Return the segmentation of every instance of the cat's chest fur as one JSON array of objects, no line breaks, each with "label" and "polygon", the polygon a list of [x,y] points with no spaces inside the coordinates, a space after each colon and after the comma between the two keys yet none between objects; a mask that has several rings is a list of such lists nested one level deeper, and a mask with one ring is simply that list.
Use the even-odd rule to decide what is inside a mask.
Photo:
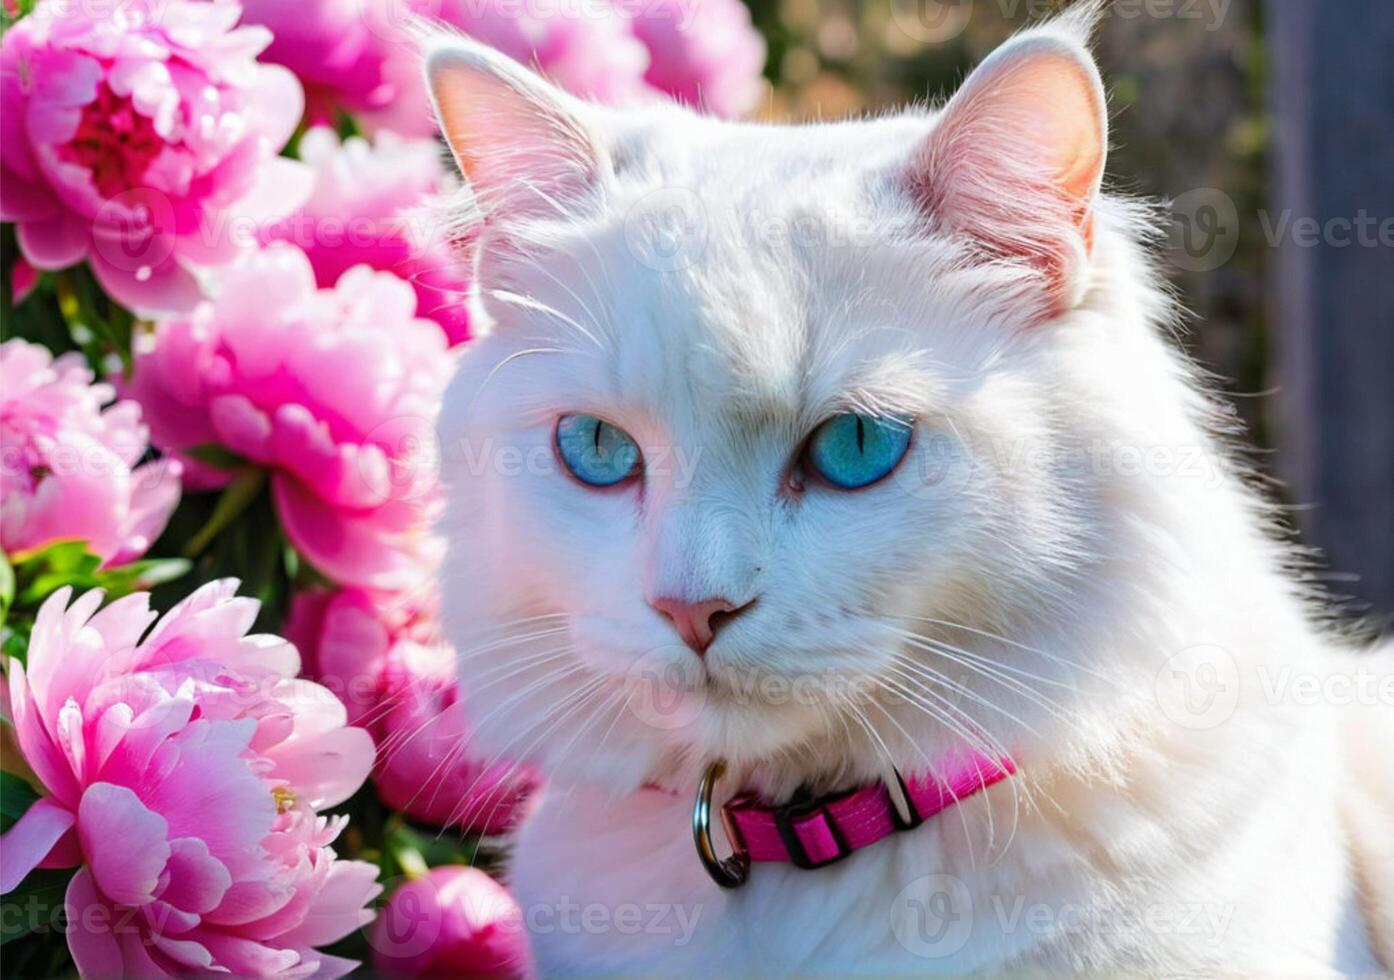
[{"label": "cat's chest fur", "polygon": [[[550,789],[519,834],[509,873],[542,975],[1015,975],[1376,975],[1380,969],[1370,948],[1338,804],[1340,720],[1333,712],[1312,711],[1282,719],[1236,717],[1228,725],[1251,729],[1245,737],[1208,738],[1174,756],[1163,746],[1149,747],[1123,787],[1061,781],[1038,788],[1038,805],[1022,810],[1005,784],[826,868],[806,872],[786,865],[756,864],[745,888],[723,892],[701,870],[689,833],[691,799],[647,789],[619,801],[589,787]],[[1245,779],[1242,757],[1223,758],[1224,744],[1246,745],[1249,736],[1279,740],[1281,763]],[[1214,784],[1188,788],[1182,777],[1198,748],[1236,775],[1228,792]]]}]

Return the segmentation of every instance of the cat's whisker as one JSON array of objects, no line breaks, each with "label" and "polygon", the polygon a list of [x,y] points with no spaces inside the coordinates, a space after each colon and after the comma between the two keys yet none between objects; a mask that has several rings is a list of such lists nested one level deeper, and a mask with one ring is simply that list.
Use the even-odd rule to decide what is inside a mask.
[{"label": "cat's whisker", "polygon": [[[508,750],[527,734],[512,738],[486,762],[481,767],[478,774],[462,794],[462,806],[483,779],[487,777],[494,765],[507,756]],[[434,769],[426,783],[435,783],[438,775],[448,769],[448,763],[458,755],[462,755],[469,750],[463,742],[453,748]],[[581,665],[573,664],[568,667],[554,671],[541,680],[545,683],[560,683],[583,671]],[[565,704],[577,695],[577,690],[572,690],[562,697],[561,703]],[[459,816],[453,808],[446,825],[454,824]],[[416,799],[421,790],[412,796],[412,800]]]},{"label": "cat's whisker", "polygon": [[1085,665],[1058,654],[1049,652],[983,629],[932,617],[916,616],[907,616],[906,619],[965,631],[993,641],[998,642],[1052,661],[1066,667],[1084,672],[1111,685],[1117,685],[1116,680]]},{"label": "cat's whisker", "polygon": [[888,667],[907,679],[918,683],[921,678],[944,687],[951,693],[970,700],[1005,717],[1038,738],[1041,734],[1032,726],[1011,712],[939,671],[899,655]]},{"label": "cat's whisker", "polygon": [[[520,657],[513,657],[503,662],[484,669],[466,674],[462,672],[461,680],[468,684],[468,691],[476,691],[492,686],[500,673],[505,673],[505,678],[515,675],[507,672],[515,668],[524,668],[542,661],[567,655],[569,645],[529,653]],[[482,684],[488,679],[490,684]]]},{"label": "cat's whisker", "polygon": [[[1035,676],[1020,670],[1005,671],[1003,665],[994,660],[916,633],[896,630],[897,635],[907,643],[916,648],[933,654],[997,682],[1003,686],[1022,695],[1037,705],[1053,712],[1065,710],[1063,705],[1039,690],[1010,675],[1016,673],[1031,679]],[[1036,681],[1050,686],[1046,678],[1034,677]],[[1057,684],[1067,690],[1074,691],[1074,686]]]},{"label": "cat's whisker", "polygon": [[561,626],[519,635],[511,636],[456,653],[456,662],[463,666],[480,657],[498,650],[564,634],[568,631],[569,627]]},{"label": "cat's whisker", "polygon": [[[532,681],[496,705],[481,718],[472,721],[476,730],[481,729],[492,719],[500,713],[523,701],[557,674],[558,670],[568,673],[584,670],[584,665],[574,661],[568,665],[555,669]],[[518,674],[536,669],[536,665],[525,665],[502,677],[493,679],[487,684],[471,688],[471,694],[476,697],[483,691],[492,688]],[[556,650],[557,660],[564,660],[571,648],[567,647]]]},{"label": "cat's whisker", "polygon": [[[592,717],[576,731],[568,742],[557,755],[556,759],[560,763],[565,761],[583,733],[594,723],[602,718],[611,705],[618,707],[615,716],[592,750],[597,754],[601,752],[608,737],[629,703],[629,696],[621,696],[620,690],[609,690],[607,699],[592,712]],[[562,808],[564,809],[580,780],[575,780],[568,788],[562,799]]]},{"label": "cat's whisker", "polygon": [[1077,684],[1050,677],[1030,671],[1018,666],[997,661],[978,653],[960,648],[934,637],[930,637],[920,633],[887,624],[886,629],[898,637],[908,640],[934,644],[975,660],[989,663],[997,669],[1020,677],[1026,680],[1073,692],[1077,691]]},{"label": "cat's whisker", "polygon": [[[588,319],[596,332],[603,333],[603,329],[592,308],[568,285],[542,263],[531,263],[531,268],[548,279],[568,294]],[[597,337],[589,330],[582,330],[602,351],[606,349]]]},{"label": "cat's whisker", "polygon": [[[1057,720],[1068,725],[1076,723],[1078,718],[1062,705],[1015,679],[995,672],[992,665],[964,660],[955,655],[927,644],[913,643],[919,647],[984,678],[998,683],[1008,691],[1041,708]],[[923,663],[899,654],[900,662],[937,679],[948,680],[948,676]],[[975,694],[966,688],[960,687],[960,693]]]},{"label": "cat's whisker", "polygon": [[[886,718],[901,734],[909,745],[913,746],[925,763],[927,771],[932,778],[938,778],[935,771],[935,765],[913,737],[907,732],[887,709],[877,701],[872,700],[871,704],[881,711]],[[971,833],[962,807],[954,807],[961,822],[970,863],[970,867],[974,866],[974,858],[971,843]],[[991,811],[989,807],[989,827],[991,828]],[[992,833],[990,828],[989,833],[990,838]]]},{"label": "cat's whisker", "polygon": [[[521,738],[511,739],[485,766],[481,773],[481,778],[494,766],[505,759],[509,759],[509,767],[503,776],[496,781],[500,787],[504,787],[535,749],[564,722],[587,704],[598,694],[603,692],[607,679],[602,676],[592,676],[590,680],[585,682],[571,692],[569,697],[561,703],[570,705],[550,720],[549,724],[520,752],[515,752],[513,748]],[[497,800],[489,813],[490,818],[498,805]]]},{"label": "cat's whisker", "polygon": [[490,296],[498,301],[534,311],[572,327],[586,337],[599,349],[603,351],[604,347],[599,339],[578,321],[550,305],[541,302],[531,297],[500,289],[490,290]]}]

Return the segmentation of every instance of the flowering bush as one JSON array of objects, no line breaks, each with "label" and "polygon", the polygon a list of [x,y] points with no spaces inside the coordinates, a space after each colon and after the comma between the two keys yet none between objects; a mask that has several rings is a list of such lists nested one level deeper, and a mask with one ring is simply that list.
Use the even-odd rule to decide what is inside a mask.
[{"label": "flowering bush", "polygon": [[450,186],[420,70],[411,15],[425,15],[491,43],[581,95],[619,104],[671,96],[729,115],[757,101],[764,47],[737,0],[508,3],[501,0],[144,0],[85,4],[62,0],[0,0],[0,445],[0,907],[7,975],[338,977],[366,959],[387,975],[518,975],[531,971],[520,908],[484,871],[526,807],[537,776],[476,746],[460,689],[456,653],[439,635],[433,578],[442,545],[430,531],[440,504],[432,431],[457,346],[469,342],[470,228],[443,235],[419,218]]},{"label": "flowering bush", "polygon": [[[391,274],[353,268],[331,290],[317,290],[312,267],[302,251],[279,242],[258,252],[246,265],[227,271],[221,296],[198,307],[190,317],[168,321],[136,352],[134,376],[127,390],[145,409],[155,445],[174,452],[215,445],[269,470],[277,512],[290,540],[315,567],[338,582],[376,588],[400,588],[416,581],[432,547],[426,531],[435,497],[434,469],[420,460],[418,448],[429,440],[436,409],[450,370],[445,338],[433,322],[415,318],[416,297],[409,285]],[[191,471],[199,484],[219,483],[227,478],[191,457]],[[277,297],[269,310],[262,296]]]},{"label": "flowering bush", "polygon": [[240,14],[236,3],[151,2],[95,6],[46,3],[5,32],[0,52],[0,112],[4,118],[0,218],[17,223],[19,246],[36,269],[57,270],[86,259],[110,296],[138,311],[188,310],[201,296],[193,268],[226,264],[254,243],[236,225],[263,222],[293,210],[310,190],[309,172],[302,164],[276,156],[299,122],[304,97],[292,73],[254,60],[272,38],[263,28],[234,27]]},{"label": "flowering bush", "polygon": [[254,600],[234,598],[235,581],[204,585],[153,625],[146,594],[127,596],[97,613],[102,593],[90,592],[69,605],[69,589],[50,596],[38,613],[25,664],[10,665],[9,706],[21,752],[48,796],[33,804],[5,836],[1,887],[8,892],[36,865],[82,866],[67,886],[68,915],[90,927],[68,930],[69,946],[80,970],[89,976],[141,976],[212,970],[248,976],[293,970],[334,976],[351,966],[314,951],[369,921],[363,906],[377,893],[375,866],[337,859],[329,846],[346,822],[317,812],[346,799],[365,779],[374,756],[371,739],[360,729],[347,727],[339,701],[309,681],[299,680],[295,648],[274,637],[244,635],[258,611]]},{"label": "flowering bush", "polygon": [[464,303],[467,287],[464,260],[454,255],[447,240],[425,224],[417,210],[425,199],[448,188],[441,147],[434,139],[406,140],[391,132],[380,133],[371,144],[357,136],[341,143],[331,129],[316,127],[305,134],[298,149],[303,160],[315,168],[316,184],[310,198],[298,212],[262,231],[263,241],[285,240],[299,246],[309,256],[319,287],[330,288],[352,266],[362,264],[398,275],[412,285],[417,297],[417,315],[437,320],[452,345],[469,337],[468,314]]},{"label": "flowering bush", "polygon": [[109,384],[93,384],[93,375],[79,355],[67,354],[55,359],[44,347],[16,339],[0,344],[0,548],[13,555],[66,539],[83,539],[99,558],[116,565],[144,554],[161,531],[179,499],[180,464],[172,459],[136,465],[147,449],[147,433],[137,405],[128,401],[109,405],[115,393]]}]

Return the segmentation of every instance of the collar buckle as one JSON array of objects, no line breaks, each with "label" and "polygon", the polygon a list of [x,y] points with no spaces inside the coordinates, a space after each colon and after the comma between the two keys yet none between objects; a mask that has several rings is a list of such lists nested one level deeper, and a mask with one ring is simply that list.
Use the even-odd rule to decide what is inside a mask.
[{"label": "collar buckle", "polygon": [[[795,799],[771,812],[775,826],[793,864],[803,870],[812,870],[824,867],[842,860],[853,853],[835,816],[828,807],[851,795],[851,791],[838,794],[810,799]],[[810,855],[800,834],[801,829],[820,827],[816,821],[821,821],[821,827],[836,848],[831,853],[816,858]]]}]

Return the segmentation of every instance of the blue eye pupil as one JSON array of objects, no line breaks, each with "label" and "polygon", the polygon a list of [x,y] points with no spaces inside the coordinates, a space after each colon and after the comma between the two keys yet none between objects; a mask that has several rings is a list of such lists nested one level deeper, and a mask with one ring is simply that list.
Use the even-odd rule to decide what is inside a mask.
[{"label": "blue eye pupil", "polygon": [[578,480],[589,485],[601,487],[614,485],[633,475],[638,469],[641,455],[638,446],[630,436],[619,428],[593,416],[576,414],[563,416],[558,422],[556,433],[556,448],[561,461]]},{"label": "blue eye pupil", "polygon": [[807,454],[808,462],[818,474],[838,488],[851,490],[871,485],[884,478],[894,469],[908,450],[912,428],[911,420],[902,418],[846,413],[828,420],[812,435]]}]

